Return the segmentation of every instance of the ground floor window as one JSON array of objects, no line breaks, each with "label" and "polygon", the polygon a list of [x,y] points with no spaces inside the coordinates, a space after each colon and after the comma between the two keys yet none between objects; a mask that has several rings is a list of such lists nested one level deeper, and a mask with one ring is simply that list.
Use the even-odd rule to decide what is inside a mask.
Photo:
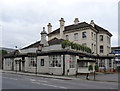
[{"label": "ground floor window", "polygon": [[104,67],[105,65],[105,60],[104,59],[100,59],[99,62],[99,67]]},{"label": "ground floor window", "polygon": [[112,61],[113,60],[109,59],[109,67],[112,67]]},{"label": "ground floor window", "polygon": [[69,63],[70,67],[71,68],[75,68],[75,64],[76,56],[72,55],[70,57],[70,65]]},{"label": "ground floor window", "polygon": [[41,59],[41,66],[44,66],[44,59]]},{"label": "ground floor window", "polygon": [[29,65],[31,67],[36,67],[37,65],[36,61],[36,57],[29,57],[29,62],[30,60]]},{"label": "ground floor window", "polygon": [[53,56],[49,56],[49,66],[52,67],[61,67],[61,55],[51,55]]},{"label": "ground floor window", "polygon": [[78,67],[88,67],[88,62],[85,62],[81,61],[83,62],[78,62]]},{"label": "ground floor window", "polygon": [[5,65],[8,66],[10,66],[12,62],[11,62],[10,58],[7,58],[5,61]]}]

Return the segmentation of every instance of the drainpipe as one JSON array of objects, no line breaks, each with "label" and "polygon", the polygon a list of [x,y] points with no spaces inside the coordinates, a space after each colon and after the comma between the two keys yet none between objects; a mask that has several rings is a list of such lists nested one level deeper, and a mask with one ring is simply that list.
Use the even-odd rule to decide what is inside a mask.
[{"label": "drainpipe", "polygon": [[65,75],[65,55],[63,53],[63,75]]}]

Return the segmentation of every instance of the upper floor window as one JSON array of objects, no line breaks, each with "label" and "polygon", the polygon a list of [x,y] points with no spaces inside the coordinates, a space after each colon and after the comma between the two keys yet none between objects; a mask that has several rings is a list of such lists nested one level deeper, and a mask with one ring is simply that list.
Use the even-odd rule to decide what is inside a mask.
[{"label": "upper floor window", "polygon": [[96,34],[94,34],[94,38],[96,41]]},{"label": "upper floor window", "polygon": [[82,32],[82,38],[86,38],[86,32]]},{"label": "upper floor window", "polygon": [[93,44],[92,42],[91,46],[92,52],[93,50]]},{"label": "upper floor window", "polygon": [[103,35],[100,35],[100,41],[103,41]]},{"label": "upper floor window", "polygon": [[66,40],[69,40],[69,36],[67,34],[66,36]]},{"label": "upper floor window", "polygon": [[91,32],[91,36],[93,40],[93,32]]},{"label": "upper floor window", "polygon": [[88,46],[86,45],[88,44],[84,43],[81,45]]},{"label": "upper floor window", "polygon": [[100,53],[103,53],[103,46],[101,44],[100,49]]},{"label": "upper floor window", "polygon": [[107,41],[110,45],[110,39],[107,35]]},{"label": "upper floor window", "polygon": [[75,33],[74,36],[74,40],[78,40],[78,33]]}]

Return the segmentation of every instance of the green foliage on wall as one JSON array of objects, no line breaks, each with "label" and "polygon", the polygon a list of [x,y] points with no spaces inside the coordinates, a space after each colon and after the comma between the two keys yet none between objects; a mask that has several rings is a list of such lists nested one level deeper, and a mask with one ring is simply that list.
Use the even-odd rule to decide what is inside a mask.
[{"label": "green foliage on wall", "polygon": [[63,49],[67,47],[70,47],[71,45],[71,49],[73,49],[86,52],[89,53],[91,53],[91,49],[89,47],[82,45],[72,42],[68,41],[69,40],[64,40],[62,43],[62,47]]}]

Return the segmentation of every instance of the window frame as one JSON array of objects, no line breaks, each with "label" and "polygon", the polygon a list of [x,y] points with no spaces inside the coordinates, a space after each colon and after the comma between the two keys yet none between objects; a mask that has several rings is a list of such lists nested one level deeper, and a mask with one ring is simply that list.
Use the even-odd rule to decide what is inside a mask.
[{"label": "window frame", "polygon": [[44,59],[41,59],[41,66],[45,66],[44,61]]},{"label": "window frame", "polygon": [[99,36],[101,43],[104,39],[104,36],[102,35]]},{"label": "window frame", "polygon": [[83,32],[82,33],[82,37],[83,39],[87,38],[87,32],[85,31]]},{"label": "window frame", "polygon": [[66,40],[69,40],[69,35],[66,35]]},{"label": "window frame", "polygon": [[[103,45],[100,45],[100,49],[100,53],[104,53],[104,47]],[[103,48],[101,49],[102,46]]]},{"label": "window frame", "polygon": [[74,36],[74,40],[78,40],[78,33],[75,33]]}]

